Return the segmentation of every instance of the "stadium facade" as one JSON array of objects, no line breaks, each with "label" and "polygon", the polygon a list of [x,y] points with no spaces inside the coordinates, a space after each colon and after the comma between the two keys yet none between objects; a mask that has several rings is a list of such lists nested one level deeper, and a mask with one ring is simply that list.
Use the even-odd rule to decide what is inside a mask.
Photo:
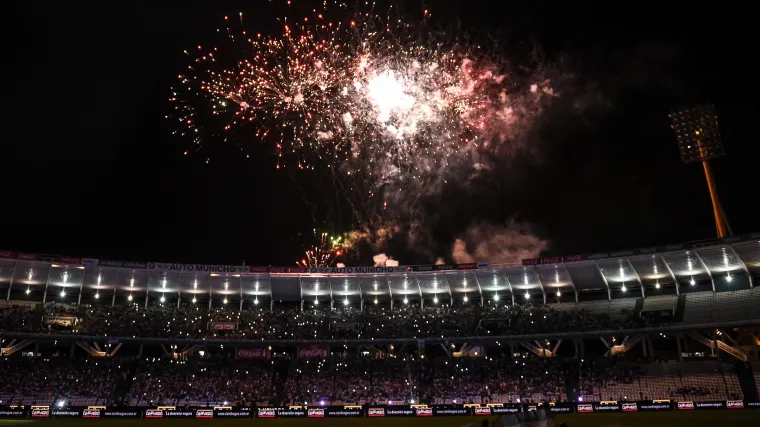
[{"label": "stadium facade", "polygon": [[593,301],[608,302],[638,298],[646,300],[673,299],[692,293],[751,290],[760,275],[760,232],[743,236],[693,244],[682,244],[603,253],[523,260],[521,265],[493,265],[486,263],[381,267],[314,268],[309,271],[296,267],[270,267],[121,261],[0,251],[0,298],[41,302],[90,303],[135,304],[191,302],[210,306],[271,307],[277,302],[300,302],[302,308],[317,305],[362,307],[366,304],[398,305],[403,304],[420,304],[427,306],[438,304],[582,304]]}]

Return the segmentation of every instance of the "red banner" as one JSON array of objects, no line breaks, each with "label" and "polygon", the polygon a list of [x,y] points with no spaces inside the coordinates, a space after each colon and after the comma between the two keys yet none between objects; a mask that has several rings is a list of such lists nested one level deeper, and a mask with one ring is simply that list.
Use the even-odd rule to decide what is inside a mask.
[{"label": "red banner", "polygon": [[209,325],[209,329],[212,330],[236,330],[237,328],[237,323],[231,322],[210,322]]},{"label": "red banner", "polygon": [[269,349],[261,347],[263,348],[238,348],[235,356],[239,359],[252,359],[269,358]]},{"label": "red banner", "polygon": [[0,251],[0,258],[9,258],[11,259],[16,258],[16,253],[12,251]]},{"label": "red banner", "polygon": [[473,270],[477,268],[477,264],[475,263],[466,263],[462,264],[456,264],[457,271],[458,270]]},{"label": "red banner", "polygon": [[323,358],[327,356],[327,349],[323,347],[319,346],[310,346],[308,347],[303,347],[299,349],[299,358]]}]

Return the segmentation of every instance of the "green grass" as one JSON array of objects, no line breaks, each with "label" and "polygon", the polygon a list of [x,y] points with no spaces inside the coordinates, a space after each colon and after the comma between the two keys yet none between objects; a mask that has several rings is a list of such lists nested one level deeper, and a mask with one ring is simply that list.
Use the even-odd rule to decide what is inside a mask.
[{"label": "green grass", "polygon": [[[207,426],[240,427],[253,425],[263,427],[318,427],[337,426],[362,427],[460,427],[470,423],[479,426],[484,417],[437,417],[424,419],[410,418],[391,418],[377,419],[373,418],[289,419],[230,419],[218,420],[174,419],[170,420],[122,419],[97,420],[77,419],[56,419],[34,420],[32,424],[24,427],[38,427],[53,426],[57,427],[78,426],[91,424],[95,427],[148,427],[148,425],[159,427],[196,427]],[[719,411],[661,412],[626,414],[569,414],[555,416],[555,426],[564,421],[571,427],[626,427],[630,426],[661,427],[683,426],[696,427],[731,427],[756,426],[760,425],[760,410],[721,410]],[[0,420],[0,427],[24,423],[28,420]]]}]

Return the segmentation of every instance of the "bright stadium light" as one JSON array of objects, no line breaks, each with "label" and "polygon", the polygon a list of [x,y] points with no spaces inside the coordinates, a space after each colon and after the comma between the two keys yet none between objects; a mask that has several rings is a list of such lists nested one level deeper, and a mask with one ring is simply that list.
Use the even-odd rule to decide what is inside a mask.
[{"label": "bright stadium light", "polygon": [[627,290],[627,288],[624,283],[621,289],[623,291],[621,292],[626,292]]},{"label": "bright stadium light", "polygon": [[498,301],[499,300],[499,296],[498,293],[496,293],[493,298],[494,301]]},{"label": "bright stadium light", "polygon": [[656,281],[655,289],[656,287],[656,289],[660,289],[660,285],[658,281]]},{"label": "bright stadium light", "polygon": [[227,304],[228,302],[227,298],[225,297],[223,301],[224,304]]},{"label": "bright stadium light", "polygon": [[102,277],[100,273],[97,278],[97,284],[100,285],[102,280]]},{"label": "bright stadium light", "polygon": [[30,292],[30,288],[29,288],[24,292],[28,295],[29,295],[31,291]]},{"label": "bright stadium light", "polygon": [[160,298],[160,302],[163,303],[165,302],[165,297],[163,294]]},{"label": "bright stadium light", "polygon": [[257,298],[254,300],[254,304],[257,305],[259,304],[259,300]]},{"label": "bright stadium light", "polygon": [[314,286],[314,290],[317,291],[319,290],[319,283],[317,282],[315,282]]},{"label": "bright stadium light", "polygon": [[558,297],[561,297],[561,292],[558,290],[556,293],[557,298]]},{"label": "bright stadium light", "polygon": [[726,281],[729,282],[733,281],[732,280],[732,275],[731,277],[730,272],[728,272],[726,277]]},{"label": "bright stadium light", "polygon": [[255,283],[255,290],[258,291],[260,286],[258,281],[256,282]]},{"label": "bright stadium light", "polygon": [[65,290],[61,290],[60,296],[63,297],[65,296]]},{"label": "bright stadium light", "polygon": [[167,280],[168,279],[164,278],[162,280],[162,287],[165,288],[167,284]]},{"label": "bright stadium light", "polygon": [[131,278],[130,281],[130,287],[133,287],[134,285],[134,283],[135,279],[133,278]]},{"label": "bright stadium light", "polygon": [[195,279],[193,285],[194,285],[194,289],[197,289],[198,285],[198,283],[197,279]]},{"label": "bright stadium light", "polygon": [[69,274],[68,272],[64,272],[62,275],[63,283],[66,284],[69,278]]},{"label": "bright stadium light", "polygon": [[374,300],[374,304],[378,304],[378,300],[376,297]]},{"label": "bright stadium light", "polygon": [[97,291],[94,297],[96,298],[94,299],[97,299],[99,298],[99,294]]},{"label": "bright stadium light", "polygon": [[464,302],[468,302],[468,297],[465,295],[463,299]]},{"label": "bright stadium light", "polygon": [[530,297],[530,295],[528,291],[526,289],[525,298],[525,299],[529,299]]},{"label": "bright stadium light", "polygon": [[346,298],[344,301],[344,305],[349,305],[349,300]]},{"label": "bright stadium light", "polygon": [[693,277],[693,275],[690,280],[690,285],[693,286],[694,286],[696,282],[695,281]]},{"label": "bright stadium light", "polygon": [[225,289],[228,289],[229,285],[229,282],[226,280],[224,284]]},{"label": "bright stadium light", "polygon": [[436,295],[433,300],[433,302],[437,304],[438,303],[438,299]]},{"label": "bright stadium light", "polygon": [[198,300],[194,297],[193,296],[192,303],[196,303],[197,301]]},{"label": "bright stadium light", "polygon": [[133,298],[131,294],[128,296],[128,301],[132,301]]},{"label": "bright stadium light", "polygon": [[404,304],[408,304],[409,300],[405,297],[403,301]]}]

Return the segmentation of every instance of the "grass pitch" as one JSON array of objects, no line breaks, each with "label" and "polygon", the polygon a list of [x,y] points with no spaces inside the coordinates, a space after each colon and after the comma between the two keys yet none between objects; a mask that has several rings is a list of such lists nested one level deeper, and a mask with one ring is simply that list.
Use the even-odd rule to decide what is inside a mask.
[{"label": "grass pitch", "polygon": [[[204,426],[241,427],[253,425],[257,427],[320,427],[337,426],[360,427],[460,427],[470,423],[478,427],[484,417],[437,417],[433,418],[379,418],[283,419],[217,419],[213,420],[177,419],[152,420],[146,419],[102,419],[96,420],[82,419],[0,420],[0,427],[22,424],[26,427],[70,427],[90,424],[94,427],[166,427],[199,427]],[[659,412],[628,414],[623,413],[585,414],[573,414],[559,415],[555,417],[555,425],[565,422],[570,427],[630,427],[669,427],[678,426],[701,427],[731,427],[756,426],[760,425],[760,409],[756,410],[732,410],[677,412]],[[491,417],[492,422],[496,421],[496,417]]]}]

